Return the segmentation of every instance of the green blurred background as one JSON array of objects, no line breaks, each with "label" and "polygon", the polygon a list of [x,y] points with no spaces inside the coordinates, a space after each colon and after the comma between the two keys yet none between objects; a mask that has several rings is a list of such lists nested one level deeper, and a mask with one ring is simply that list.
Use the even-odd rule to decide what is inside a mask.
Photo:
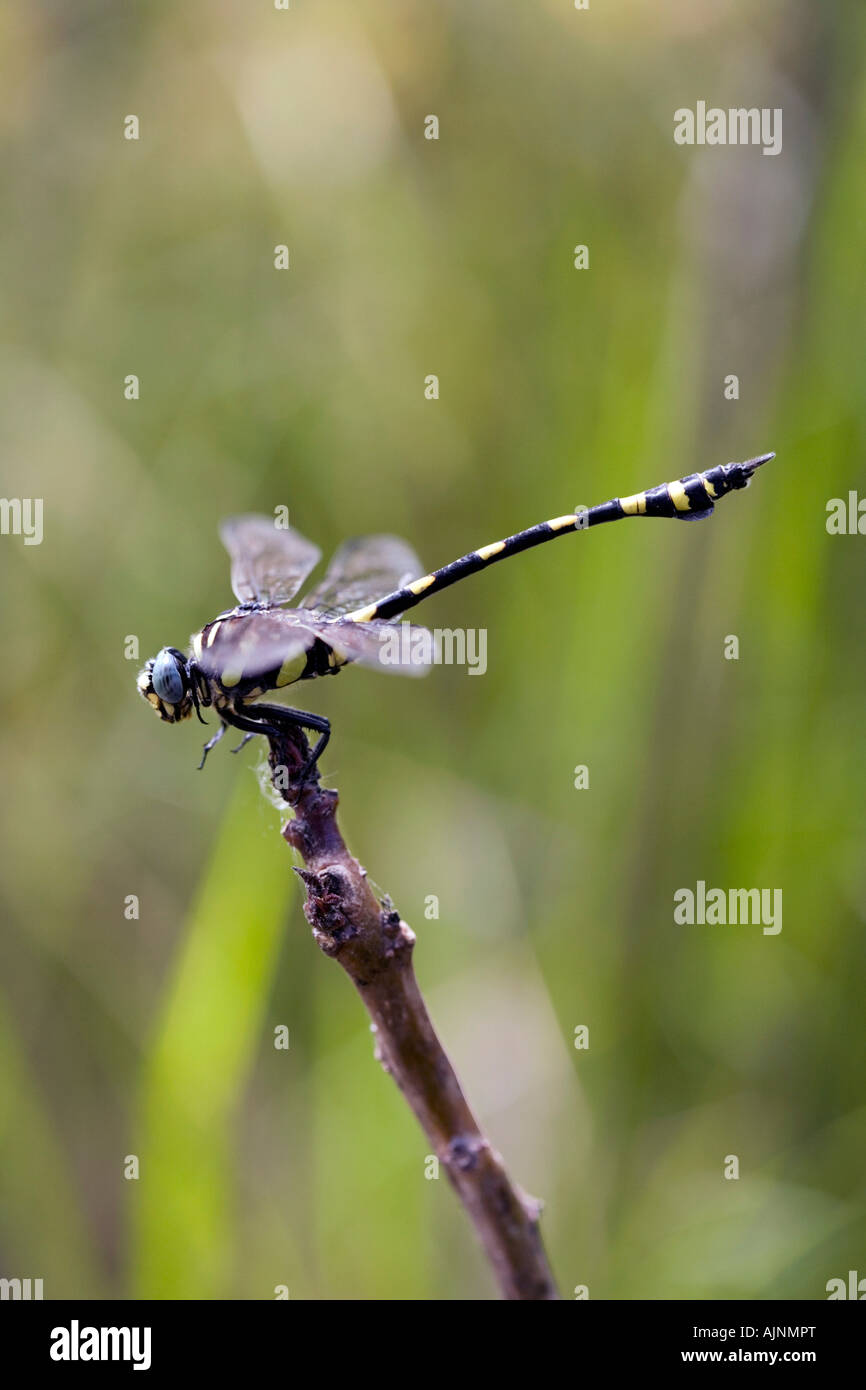
[{"label": "green blurred background", "polygon": [[[542,548],[453,589],[418,612],[431,625],[487,628],[487,677],[444,666],[420,683],[355,670],[301,693],[335,725],[322,770],[340,790],[348,843],[419,934],[415,963],[439,1030],[481,1119],[520,1183],[545,1200],[544,1233],[564,1294],[585,1283],[592,1298],[824,1298],[826,1280],[866,1266],[864,1191],[863,538],[826,534],[826,501],[863,485],[866,282],[866,12],[861,4],[788,0],[528,5],[293,0],[289,13],[246,0],[38,2],[0,10],[2,187],[2,495],[45,498],[44,544],[0,538],[3,619],[0,1275],[44,1278],[45,1297],[270,1298],[281,1284],[296,1298],[493,1298],[495,1289],[446,1180],[425,1181],[426,1140],[373,1056],[366,1017],[347,980],[312,944],[278,813],[259,789],[260,749],[195,770],[204,730],[161,726],[138,698],[124,640],[137,636],[142,659],[186,636],[231,602],[219,518],[282,505],[327,554],[348,532],[395,530],[432,566],[544,517],[774,447],[779,459],[704,525],[632,523]],[[784,151],[675,146],[673,110],[697,103],[784,108]],[[696,884],[783,889],[784,930],[674,925],[673,891]],[[123,139],[125,115],[139,115],[140,141]],[[590,269],[572,268],[576,244],[589,245]],[[290,270],[273,269],[277,244],[290,246]],[[426,115],[439,115],[440,140],[423,139]],[[723,659],[726,635],[740,637],[739,661]],[[740,1157],[739,1181],[722,1177],[727,1154]],[[589,790],[573,788],[575,765],[589,766]],[[141,381],[140,400],[123,399],[128,373]],[[440,376],[440,400],[423,397],[429,373]],[[739,375],[740,399],[724,399],[727,374]]]}]

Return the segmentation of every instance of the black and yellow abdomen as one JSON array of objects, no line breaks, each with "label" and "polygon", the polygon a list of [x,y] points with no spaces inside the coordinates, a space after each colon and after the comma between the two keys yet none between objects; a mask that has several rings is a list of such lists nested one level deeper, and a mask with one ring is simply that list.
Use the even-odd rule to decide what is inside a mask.
[{"label": "black and yellow abdomen", "polygon": [[733,462],[682,478],[633,495],[614,499],[590,508],[550,519],[504,539],[493,542],[409,583],[378,600],[347,614],[348,619],[361,623],[389,619],[408,610],[429,596],[496,562],[562,535],[633,516],[698,519],[710,516],[717,500],[731,491],[747,486],[756,468],[773,458],[774,454],[765,454],[741,463]]}]

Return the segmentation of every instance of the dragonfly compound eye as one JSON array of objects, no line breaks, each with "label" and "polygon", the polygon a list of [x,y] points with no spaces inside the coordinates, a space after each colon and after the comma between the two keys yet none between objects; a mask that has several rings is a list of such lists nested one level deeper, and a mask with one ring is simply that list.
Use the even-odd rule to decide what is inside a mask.
[{"label": "dragonfly compound eye", "polygon": [[177,705],[183,701],[185,692],[184,677],[176,654],[165,648],[154,661],[151,673],[152,687],[157,696],[166,704]]}]

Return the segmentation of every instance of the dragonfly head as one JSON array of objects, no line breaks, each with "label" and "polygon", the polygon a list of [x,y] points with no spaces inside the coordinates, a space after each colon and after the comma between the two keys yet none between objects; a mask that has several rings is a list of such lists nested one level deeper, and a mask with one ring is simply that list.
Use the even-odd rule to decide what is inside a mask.
[{"label": "dragonfly head", "polygon": [[164,722],[177,723],[191,716],[194,706],[193,688],[187,661],[182,652],[172,648],[163,648],[156,657],[148,660],[138,677],[137,685],[140,693],[153,707]]}]

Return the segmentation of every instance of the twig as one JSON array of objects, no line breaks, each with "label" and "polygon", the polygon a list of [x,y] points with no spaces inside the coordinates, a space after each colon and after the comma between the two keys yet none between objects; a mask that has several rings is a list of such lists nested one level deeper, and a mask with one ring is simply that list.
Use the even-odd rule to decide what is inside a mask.
[{"label": "twig", "polygon": [[376,901],[364,870],[347,849],[336,821],[338,793],[320,787],[317,773],[298,791],[292,780],[307,759],[307,744],[299,730],[296,741],[272,737],[269,760],[275,787],[296,813],[282,831],[287,842],[299,851],[306,867],[297,870],[307,889],[305,913],[320,949],[339,962],[352,980],[372,1020],[377,1058],[396,1082],[416,1116],[469,1215],[505,1298],[519,1300],[554,1300],[558,1296],[539,1233],[540,1202],[521,1191],[511,1180],[501,1159],[479,1127],[448,1058],[434,1030],[413,971],[412,958],[415,937],[388,900]]}]

